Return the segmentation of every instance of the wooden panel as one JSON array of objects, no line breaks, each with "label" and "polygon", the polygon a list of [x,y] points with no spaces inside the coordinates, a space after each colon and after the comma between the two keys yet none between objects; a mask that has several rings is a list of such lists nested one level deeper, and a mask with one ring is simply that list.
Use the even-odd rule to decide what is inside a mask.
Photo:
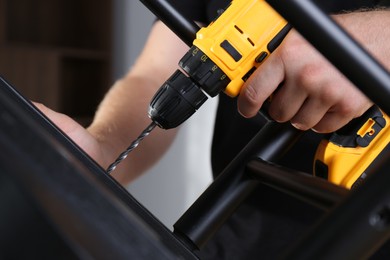
[{"label": "wooden panel", "polygon": [[49,51],[23,48],[0,48],[0,55],[1,59],[0,66],[0,74],[7,80],[14,85],[16,89],[20,91],[24,96],[34,101],[41,102],[56,110],[61,109],[59,93],[59,76],[58,53]]},{"label": "wooden panel", "polygon": [[43,103],[52,108],[76,118],[91,118],[103,95],[109,87],[111,58],[112,0],[97,1],[83,0],[0,0],[0,74],[13,84],[23,95],[32,100]]},{"label": "wooden panel", "polygon": [[77,57],[66,56],[61,58],[61,92],[61,97],[63,101],[63,106],[64,112],[70,115],[76,115],[84,117],[89,115],[93,115],[109,84],[107,76],[108,66],[107,61],[101,60],[97,60],[81,59]]},{"label": "wooden panel", "polygon": [[0,0],[0,45],[4,44],[5,40],[5,35],[6,21],[4,13],[5,7],[5,0]]},{"label": "wooden panel", "polygon": [[35,45],[65,47],[101,50],[106,50],[110,47],[111,13],[111,1],[108,0],[95,2],[91,1],[69,0],[58,1],[46,0],[8,0],[6,7],[6,21],[8,28],[7,40],[11,43],[27,43]]}]

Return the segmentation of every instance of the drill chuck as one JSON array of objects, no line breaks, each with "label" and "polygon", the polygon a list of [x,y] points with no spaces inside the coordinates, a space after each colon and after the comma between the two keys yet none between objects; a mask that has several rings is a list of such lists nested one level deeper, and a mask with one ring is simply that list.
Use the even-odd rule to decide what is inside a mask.
[{"label": "drill chuck", "polygon": [[160,128],[169,129],[177,127],[195,113],[207,99],[207,97],[196,83],[179,70],[177,70],[163,85],[154,96],[149,106],[148,114],[152,121],[156,123]]},{"label": "drill chuck", "polygon": [[200,85],[205,92],[212,97],[214,97],[224,90],[229,83],[230,83],[230,79],[226,75],[204,52],[194,45],[183,57],[179,62],[179,66],[199,85]]}]

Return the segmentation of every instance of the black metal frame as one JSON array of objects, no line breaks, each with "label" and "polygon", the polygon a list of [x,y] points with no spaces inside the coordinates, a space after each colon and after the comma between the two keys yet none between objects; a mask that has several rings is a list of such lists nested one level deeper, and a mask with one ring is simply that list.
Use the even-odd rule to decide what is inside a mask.
[{"label": "black metal frame", "polygon": [[[357,190],[353,192],[335,208],[287,255],[287,259],[314,259],[318,258],[335,259],[365,259],[374,253],[390,236],[389,216],[390,190],[388,186],[389,180],[388,172],[390,164],[388,154],[369,176],[364,184]],[[390,74],[384,68],[312,1],[306,0],[292,0],[288,1],[266,0],[271,5],[282,15],[305,37],[360,89],[388,115],[390,112]]]},{"label": "black metal frame", "polygon": [[[106,256],[117,259],[133,257],[152,259],[176,258],[197,259],[192,250],[202,247],[236,208],[261,182],[327,210],[325,217],[284,256],[288,259],[314,259],[318,258],[341,259],[365,258],[372,254],[390,235],[389,206],[390,190],[387,186],[390,176],[386,174],[390,164],[390,160],[385,156],[358,190],[350,192],[319,179],[273,165],[267,161],[276,162],[301,134],[288,124],[268,123],[225,170],[176,223],[174,232],[169,231],[129,194],[86,155],[30,103],[5,82],[0,80],[0,99],[0,146],[8,151],[0,155],[0,176],[7,176],[49,222],[75,256],[82,258]],[[317,48],[322,52],[365,93],[388,114],[390,114],[390,77],[387,71],[383,68],[312,2],[308,0],[293,0],[287,1],[267,0],[279,12]],[[158,14],[162,14],[171,26],[180,28],[174,31],[183,37],[189,45],[198,27],[183,17],[164,1],[142,1]],[[0,239],[8,234],[1,232]]]},{"label": "black metal frame", "polygon": [[[344,202],[329,213],[320,226],[316,229],[288,255],[288,258],[305,259],[325,258],[334,259],[352,259],[370,256],[390,235],[387,220],[390,216],[387,209],[387,201],[378,200],[372,194],[389,197],[385,173],[387,164],[376,170],[375,178],[370,179],[359,191],[347,195],[346,191],[316,178],[312,178],[262,163],[251,161],[254,157],[268,161],[277,162],[281,155],[299,137],[300,133],[288,125],[270,122],[258,133],[244,149],[211,185],[175,224],[175,233],[184,238],[195,248],[201,248],[245,198],[255,189],[259,181],[321,207],[329,207]],[[389,115],[390,111],[390,74],[324,12],[311,0],[292,0],[288,1],[268,0],[267,2],[284,17],[343,73],[370,98]],[[165,16],[160,16],[163,22]],[[362,215],[361,209],[366,210]],[[378,223],[382,226],[378,230]]]},{"label": "black metal frame", "polygon": [[3,196],[0,200],[0,259],[6,259],[157,259],[197,259],[196,255],[190,250],[169,230],[75,144],[35,107],[0,77],[0,146],[2,151],[0,155],[0,191]]}]

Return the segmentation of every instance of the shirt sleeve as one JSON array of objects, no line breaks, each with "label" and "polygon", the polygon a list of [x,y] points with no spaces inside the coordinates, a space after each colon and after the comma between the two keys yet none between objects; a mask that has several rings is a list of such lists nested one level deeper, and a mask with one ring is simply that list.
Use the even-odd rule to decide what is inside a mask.
[{"label": "shirt sleeve", "polygon": [[382,6],[390,7],[390,0],[381,0],[383,1],[379,1],[379,5]]},{"label": "shirt sleeve", "polygon": [[206,1],[202,0],[168,0],[168,2],[186,17],[189,19],[200,22],[206,22],[207,18],[206,14],[207,6]]}]

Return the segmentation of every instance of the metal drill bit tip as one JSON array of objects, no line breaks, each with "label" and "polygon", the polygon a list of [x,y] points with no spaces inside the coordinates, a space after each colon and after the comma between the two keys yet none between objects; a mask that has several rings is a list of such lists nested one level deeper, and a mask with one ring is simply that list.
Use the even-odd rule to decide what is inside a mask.
[{"label": "metal drill bit tip", "polygon": [[113,170],[115,170],[119,163],[120,163],[125,159],[126,159],[129,153],[134,150],[145,137],[149,135],[152,130],[156,127],[156,123],[152,122],[138,137],[138,138],[134,140],[126,150],[120,154],[116,160],[108,167],[106,171],[109,175]]}]

